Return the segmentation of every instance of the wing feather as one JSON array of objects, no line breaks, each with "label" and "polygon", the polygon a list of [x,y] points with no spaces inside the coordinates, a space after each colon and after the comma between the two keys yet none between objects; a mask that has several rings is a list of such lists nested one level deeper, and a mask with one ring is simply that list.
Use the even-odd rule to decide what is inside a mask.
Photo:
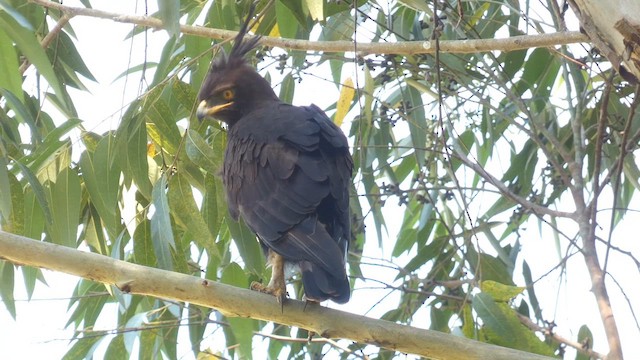
[{"label": "wing feather", "polygon": [[278,107],[261,110],[259,116],[247,116],[233,126],[229,131],[223,174],[231,214],[239,214],[265,245],[283,256],[286,260],[300,262],[303,272],[311,273],[320,271],[307,279],[317,279],[316,291],[328,293],[338,292],[344,301],[344,286],[348,288],[344,260],[350,234],[349,217],[349,189],[353,163],[348,151],[348,144],[342,132],[316,107],[296,107],[278,103]]}]

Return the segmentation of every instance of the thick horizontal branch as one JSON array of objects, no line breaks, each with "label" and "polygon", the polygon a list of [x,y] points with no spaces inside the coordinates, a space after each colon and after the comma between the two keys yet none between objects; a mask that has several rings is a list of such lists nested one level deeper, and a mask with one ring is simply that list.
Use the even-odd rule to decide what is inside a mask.
[{"label": "thick horizontal branch", "polygon": [[[360,55],[373,54],[426,54],[435,52],[435,47],[431,41],[411,41],[388,43],[356,43],[349,41],[312,41],[293,39],[279,38],[264,36],[261,41],[263,45],[294,50],[325,52],[356,52]],[[470,53],[494,51],[511,51],[542,47],[549,47],[574,43],[589,42],[589,37],[579,32],[561,32],[549,34],[526,35],[500,39],[444,40],[439,41],[439,51],[445,53]],[[49,8],[59,10],[66,14],[73,16],[85,16],[106,19],[124,23],[129,23],[156,29],[164,29],[165,27],[161,20],[151,17],[122,14],[87,8],[65,6],[59,3],[46,0],[28,0],[31,2]],[[180,25],[180,31],[185,34],[218,39],[230,39],[236,36],[238,32],[226,30],[187,25]]]},{"label": "thick horizontal branch", "polygon": [[45,268],[116,286],[125,292],[187,302],[216,309],[228,316],[248,317],[306,329],[328,338],[341,338],[374,345],[393,350],[438,359],[495,359],[516,359],[529,360],[550,358],[479,342],[439,332],[421,329],[382,320],[374,319],[316,305],[310,305],[294,300],[286,300],[283,310],[272,296],[210,281],[201,278],[143,266],[113,259],[109,257],[30,239],[0,231],[0,257],[17,264]]}]

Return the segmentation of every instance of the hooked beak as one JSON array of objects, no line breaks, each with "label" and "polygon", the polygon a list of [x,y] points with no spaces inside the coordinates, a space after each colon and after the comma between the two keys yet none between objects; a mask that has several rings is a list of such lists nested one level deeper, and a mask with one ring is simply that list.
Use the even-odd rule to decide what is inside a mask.
[{"label": "hooked beak", "polygon": [[210,117],[215,117],[215,114],[224,109],[234,104],[233,102],[229,102],[217,105],[212,106],[208,106],[207,102],[204,100],[200,102],[200,103],[197,109],[197,113],[196,113],[198,120],[202,121],[204,119]]}]

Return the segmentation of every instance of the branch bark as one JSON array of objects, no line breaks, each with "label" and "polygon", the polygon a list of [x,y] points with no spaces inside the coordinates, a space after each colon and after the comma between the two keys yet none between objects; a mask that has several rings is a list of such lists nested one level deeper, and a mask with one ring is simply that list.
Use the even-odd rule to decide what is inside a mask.
[{"label": "branch bark", "polygon": [[479,342],[439,332],[421,329],[357,315],[316,305],[310,305],[292,299],[285,301],[284,311],[272,296],[187,275],[147,267],[113,259],[109,257],[43,242],[0,231],[0,257],[17,264],[45,268],[116,286],[126,293],[146,295],[191,303],[216,309],[228,316],[247,317],[308,329],[326,338],[341,338],[382,347],[392,350],[439,359],[512,359],[533,360],[550,359],[546,357]]},{"label": "branch bark", "polygon": [[[377,54],[426,54],[435,52],[433,41],[412,41],[389,43],[356,43],[349,41],[312,41],[262,36],[261,45],[284,48],[292,50],[327,52],[352,52],[357,48],[358,55]],[[446,40],[439,40],[439,52],[444,53],[470,53],[494,51],[511,51],[542,47],[549,47],[589,41],[588,37],[579,32],[559,32],[548,34],[516,36],[502,39]],[[70,16],[85,16],[106,19],[118,22],[134,24],[155,29],[164,29],[163,21],[152,17],[121,14],[88,8],[66,6],[56,2],[44,0],[28,0],[31,2],[47,8],[58,10]],[[230,39],[236,36],[238,32],[226,30],[207,28],[202,26],[180,25],[180,31],[185,34],[216,39]]]}]

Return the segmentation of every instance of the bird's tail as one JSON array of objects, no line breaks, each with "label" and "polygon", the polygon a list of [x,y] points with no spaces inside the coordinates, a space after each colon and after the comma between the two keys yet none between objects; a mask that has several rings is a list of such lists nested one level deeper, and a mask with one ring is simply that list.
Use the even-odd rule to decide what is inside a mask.
[{"label": "bird's tail", "polygon": [[305,296],[308,300],[319,302],[329,299],[340,304],[348,302],[350,297],[350,285],[347,277],[337,278],[319,266],[307,261],[301,261],[299,265],[302,273],[302,279],[304,288]]}]

